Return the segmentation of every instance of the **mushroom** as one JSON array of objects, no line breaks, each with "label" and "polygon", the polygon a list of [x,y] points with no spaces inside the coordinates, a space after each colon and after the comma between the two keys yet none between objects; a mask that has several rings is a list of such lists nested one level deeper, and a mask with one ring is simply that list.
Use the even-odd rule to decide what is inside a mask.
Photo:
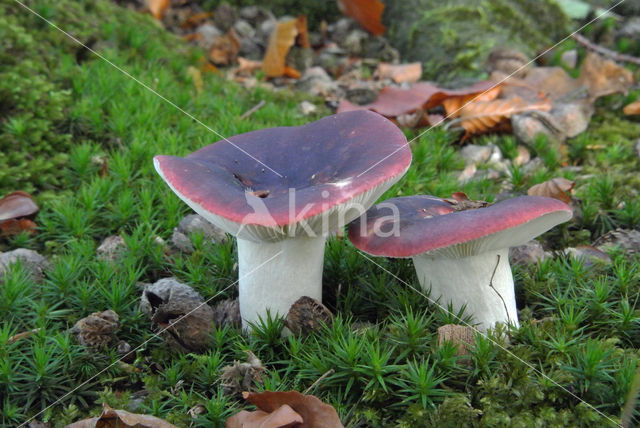
[{"label": "mushroom", "polygon": [[244,327],[265,317],[266,311],[285,316],[292,304],[302,296],[308,296],[321,302],[324,247],[327,235],[362,215],[377,199],[405,173],[411,163],[411,152],[404,135],[392,122],[373,112],[358,111],[334,115],[299,127],[281,127],[260,130],[230,137],[227,141],[209,145],[185,157],[155,156],[154,161],[156,170],[174,192],[196,212],[215,225],[237,237],[239,276],[239,304]]},{"label": "mushroom", "polygon": [[465,313],[473,315],[481,330],[485,330],[500,322],[518,325],[513,278],[508,258],[508,247],[519,245],[570,219],[573,213],[567,204],[555,199],[536,196],[521,196],[494,204],[478,203],[459,197],[452,200],[423,195],[396,198],[387,200],[374,206],[349,226],[348,237],[357,248],[372,255],[413,259],[415,269],[422,288],[430,293],[431,298],[445,305],[452,303],[453,310],[457,311],[466,306]]}]

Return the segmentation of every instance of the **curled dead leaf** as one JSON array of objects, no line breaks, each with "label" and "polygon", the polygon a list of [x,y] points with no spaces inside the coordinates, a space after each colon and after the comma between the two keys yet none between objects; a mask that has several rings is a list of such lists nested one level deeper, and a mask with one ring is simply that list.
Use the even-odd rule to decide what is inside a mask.
[{"label": "curled dead leaf", "polygon": [[342,13],[354,19],[364,28],[373,35],[381,35],[385,33],[386,29],[381,20],[385,5],[379,0],[337,0],[338,7]]},{"label": "curled dead leaf", "polygon": [[285,22],[278,22],[269,38],[267,49],[264,56],[262,68],[267,77],[277,77],[285,75],[287,71],[285,65],[286,56],[290,49],[295,44],[297,36],[301,36],[300,44],[305,48],[304,44],[309,45],[306,26],[306,17],[302,16]]},{"label": "curled dead leaf", "polygon": [[629,104],[624,107],[623,111],[625,115],[640,115],[640,100],[638,100],[634,102]]},{"label": "curled dead leaf", "polygon": [[241,47],[241,42],[233,28],[231,28],[229,32],[214,39],[209,51],[209,58],[214,64],[221,65],[228,65],[235,62]]},{"label": "curled dead leaf", "polygon": [[241,411],[228,419],[225,424],[226,428],[281,428],[298,427],[304,422],[301,416],[286,404],[281,406],[271,413],[259,410],[255,411]]},{"label": "curled dead leaf", "polygon": [[472,102],[465,105],[461,109],[459,113],[459,118],[449,124],[450,125],[457,122],[466,130],[465,139],[471,135],[487,132],[504,123],[514,114],[532,110],[549,111],[552,106],[550,100],[543,100],[533,103],[528,103],[517,97],[507,99],[499,99],[491,101],[479,102]]},{"label": "curled dead leaf", "polygon": [[584,61],[581,68],[581,73],[578,81],[587,88],[592,99],[615,93],[626,93],[634,83],[635,79],[631,71],[595,53],[591,52],[587,56]]},{"label": "curled dead leaf", "polygon": [[163,16],[170,4],[170,0],[147,0],[147,8],[154,18],[158,20],[162,20]]},{"label": "curled dead leaf", "polygon": [[394,65],[387,63],[380,63],[375,73],[379,79],[390,79],[397,83],[402,83],[406,82],[413,83],[417,82],[420,78],[422,74],[422,65],[419,61],[414,63]]},{"label": "curled dead leaf", "polygon": [[[244,392],[243,397],[258,408],[257,420],[261,422],[266,414],[281,413],[289,417],[295,416],[288,409],[280,410],[284,406],[289,407],[297,415],[301,417],[302,422],[292,422],[288,425],[265,425],[264,427],[291,427],[320,428],[344,428],[334,408],[312,395],[306,395],[296,391],[266,391],[261,393],[254,393]],[[243,426],[242,421],[248,421],[251,414],[255,414],[257,412],[240,412],[244,415],[237,414],[227,420],[226,428],[258,428],[264,425],[246,423]]]},{"label": "curled dead leaf", "polygon": [[175,425],[154,416],[131,413],[125,410],[113,409],[105,403],[103,409],[101,416],[83,420],[67,425],[66,428],[131,428],[177,428]]},{"label": "curled dead leaf", "polygon": [[571,196],[569,194],[575,185],[575,182],[562,177],[558,177],[533,186],[527,191],[527,195],[541,196],[550,197],[564,202],[568,204],[571,202]]}]

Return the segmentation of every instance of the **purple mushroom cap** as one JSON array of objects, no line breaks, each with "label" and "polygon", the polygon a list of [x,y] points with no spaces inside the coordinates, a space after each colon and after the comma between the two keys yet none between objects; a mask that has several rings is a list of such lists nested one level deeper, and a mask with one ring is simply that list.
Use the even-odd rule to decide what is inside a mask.
[{"label": "purple mushroom cap", "polygon": [[[389,199],[372,207],[365,214],[350,224],[348,234],[351,241],[356,247],[372,255],[402,258],[411,257],[423,253],[447,255],[453,257],[465,257],[522,244],[545,232],[557,224],[567,221],[572,217],[571,209],[564,202],[551,198],[535,196],[521,196],[494,204],[487,207],[457,211],[454,205],[442,199],[432,196],[419,195]],[[395,215],[392,207],[396,208]]]},{"label": "purple mushroom cap", "polygon": [[[270,227],[283,226],[315,216],[402,175],[409,168],[411,153],[404,134],[391,122],[378,114],[366,111],[356,111],[334,115],[299,127],[279,127],[255,131],[227,138],[232,144],[222,141],[207,146],[184,157],[158,156],[154,158],[156,169],[175,192],[197,212],[205,211],[235,223],[247,223]],[[257,211],[250,203],[250,197],[260,198],[266,209]],[[290,189],[295,189],[295,201],[291,198]]]}]

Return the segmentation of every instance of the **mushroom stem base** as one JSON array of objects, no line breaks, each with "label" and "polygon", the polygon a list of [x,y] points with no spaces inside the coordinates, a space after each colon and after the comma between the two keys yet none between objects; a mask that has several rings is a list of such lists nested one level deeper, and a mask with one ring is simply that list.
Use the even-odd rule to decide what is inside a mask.
[{"label": "mushroom stem base", "polygon": [[464,316],[473,315],[473,323],[477,323],[480,330],[485,331],[498,323],[509,323],[518,327],[518,321],[515,298],[513,278],[508,257],[508,248],[497,251],[493,251],[473,256],[461,258],[449,258],[424,254],[413,257],[414,264],[421,286],[426,292],[430,292],[430,298],[445,308],[451,303],[456,312],[466,305]]},{"label": "mushroom stem base", "polygon": [[282,317],[286,316],[292,304],[304,295],[322,301],[322,275],[325,243],[326,238],[322,236],[316,238],[300,237],[269,243],[259,243],[242,239],[237,239],[239,275],[239,303],[243,329],[249,329],[249,323],[258,323],[260,318],[266,320],[267,308],[273,318],[277,313]]}]

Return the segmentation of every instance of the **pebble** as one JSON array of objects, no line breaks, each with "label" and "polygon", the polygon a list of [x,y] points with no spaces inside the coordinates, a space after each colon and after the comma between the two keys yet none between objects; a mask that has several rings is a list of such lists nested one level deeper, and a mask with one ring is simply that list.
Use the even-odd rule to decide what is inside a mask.
[{"label": "pebble", "polygon": [[509,259],[511,264],[516,265],[538,264],[546,258],[546,256],[543,246],[536,240],[531,240],[526,243],[518,246],[512,247],[509,250]]},{"label": "pebble", "polygon": [[120,259],[124,254],[127,250],[127,246],[124,240],[121,236],[117,235],[113,235],[106,238],[99,246],[96,251],[98,259],[105,261],[116,261]]},{"label": "pebble", "polygon": [[217,243],[222,243],[227,241],[227,234],[221,229],[215,226],[198,214],[192,214],[184,217],[178,225],[178,231],[187,236],[192,233],[201,233],[205,238]]},{"label": "pebble", "polygon": [[298,108],[303,115],[307,116],[317,112],[317,106],[314,104],[306,100],[301,102],[298,106]]},{"label": "pebble", "polygon": [[28,249],[20,248],[8,252],[0,253],[0,281],[9,267],[11,265],[19,261],[22,267],[26,269],[30,273],[31,277],[34,281],[39,282],[44,278],[44,271],[50,267],[50,264],[47,259],[35,251]]}]

